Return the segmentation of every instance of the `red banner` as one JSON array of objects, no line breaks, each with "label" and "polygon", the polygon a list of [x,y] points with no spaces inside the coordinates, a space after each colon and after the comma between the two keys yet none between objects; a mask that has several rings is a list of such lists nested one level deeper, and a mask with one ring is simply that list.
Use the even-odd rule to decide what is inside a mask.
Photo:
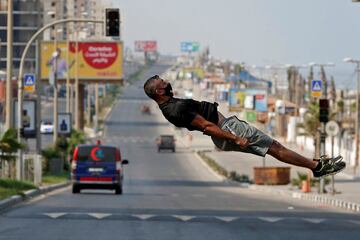
[{"label": "red banner", "polygon": [[157,50],[157,42],[155,41],[135,41],[135,51],[140,52],[156,52]]}]

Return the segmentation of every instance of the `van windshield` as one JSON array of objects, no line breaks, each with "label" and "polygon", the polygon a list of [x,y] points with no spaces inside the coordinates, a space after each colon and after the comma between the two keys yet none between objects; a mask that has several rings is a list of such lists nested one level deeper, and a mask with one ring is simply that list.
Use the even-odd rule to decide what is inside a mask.
[{"label": "van windshield", "polygon": [[163,142],[170,143],[172,143],[174,139],[173,136],[161,136],[162,143]]},{"label": "van windshield", "polygon": [[87,161],[102,162],[115,162],[116,160],[116,148],[112,147],[94,146],[83,146],[78,148],[78,161],[87,162]]}]

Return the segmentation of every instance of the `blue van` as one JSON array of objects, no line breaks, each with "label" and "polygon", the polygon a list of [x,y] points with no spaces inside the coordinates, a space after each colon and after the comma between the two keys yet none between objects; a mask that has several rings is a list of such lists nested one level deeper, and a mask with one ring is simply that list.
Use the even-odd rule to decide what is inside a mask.
[{"label": "blue van", "polygon": [[122,194],[123,190],[122,184],[124,175],[123,165],[130,163],[125,159],[121,159],[121,156],[119,148],[113,146],[101,145],[100,141],[98,141],[97,145],[80,145],[75,148],[71,164],[72,193],[79,193],[83,189],[114,189],[116,194]]}]

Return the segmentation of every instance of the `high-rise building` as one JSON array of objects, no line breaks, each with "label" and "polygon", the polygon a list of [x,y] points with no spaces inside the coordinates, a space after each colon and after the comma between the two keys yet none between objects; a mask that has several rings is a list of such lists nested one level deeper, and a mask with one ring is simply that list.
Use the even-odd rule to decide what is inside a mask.
[{"label": "high-rise building", "polygon": [[[14,14],[13,23],[13,70],[14,76],[17,72],[19,67],[22,54],[25,47],[27,43],[35,32],[37,31],[42,24],[42,4],[40,0],[13,0],[13,16]],[[7,4],[8,0],[0,0],[0,69],[6,69],[6,57],[7,35]],[[33,71],[35,68],[36,44],[34,43],[29,50],[27,55],[25,59],[24,67],[26,71]]]},{"label": "high-rise building", "polygon": [[[100,19],[104,19],[105,8],[111,6],[111,0],[104,0],[100,1],[96,0],[42,0],[44,4],[44,23],[46,24],[56,20],[68,18],[79,18]],[[75,39],[77,33],[80,40],[83,39],[88,39],[99,38],[103,36],[103,24],[83,23],[68,23],[61,26],[57,26],[45,32],[44,36],[44,40],[53,40],[56,34],[58,40],[66,39],[67,35],[71,40]]]}]

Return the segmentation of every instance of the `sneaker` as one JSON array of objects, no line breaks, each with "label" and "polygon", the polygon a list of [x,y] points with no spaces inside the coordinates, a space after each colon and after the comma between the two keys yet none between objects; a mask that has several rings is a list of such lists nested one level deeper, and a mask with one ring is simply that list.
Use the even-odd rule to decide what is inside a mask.
[{"label": "sneaker", "polygon": [[346,165],[346,163],[341,161],[343,158],[340,156],[338,156],[334,158],[329,158],[325,155],[324,155],[319,158],[321,159],[314,159],[314,160],[319,162],[320,165],[315,169],[313,170],[313,174],[315,178],[325,177],[326,176],[333,175],[345,169]]}]

